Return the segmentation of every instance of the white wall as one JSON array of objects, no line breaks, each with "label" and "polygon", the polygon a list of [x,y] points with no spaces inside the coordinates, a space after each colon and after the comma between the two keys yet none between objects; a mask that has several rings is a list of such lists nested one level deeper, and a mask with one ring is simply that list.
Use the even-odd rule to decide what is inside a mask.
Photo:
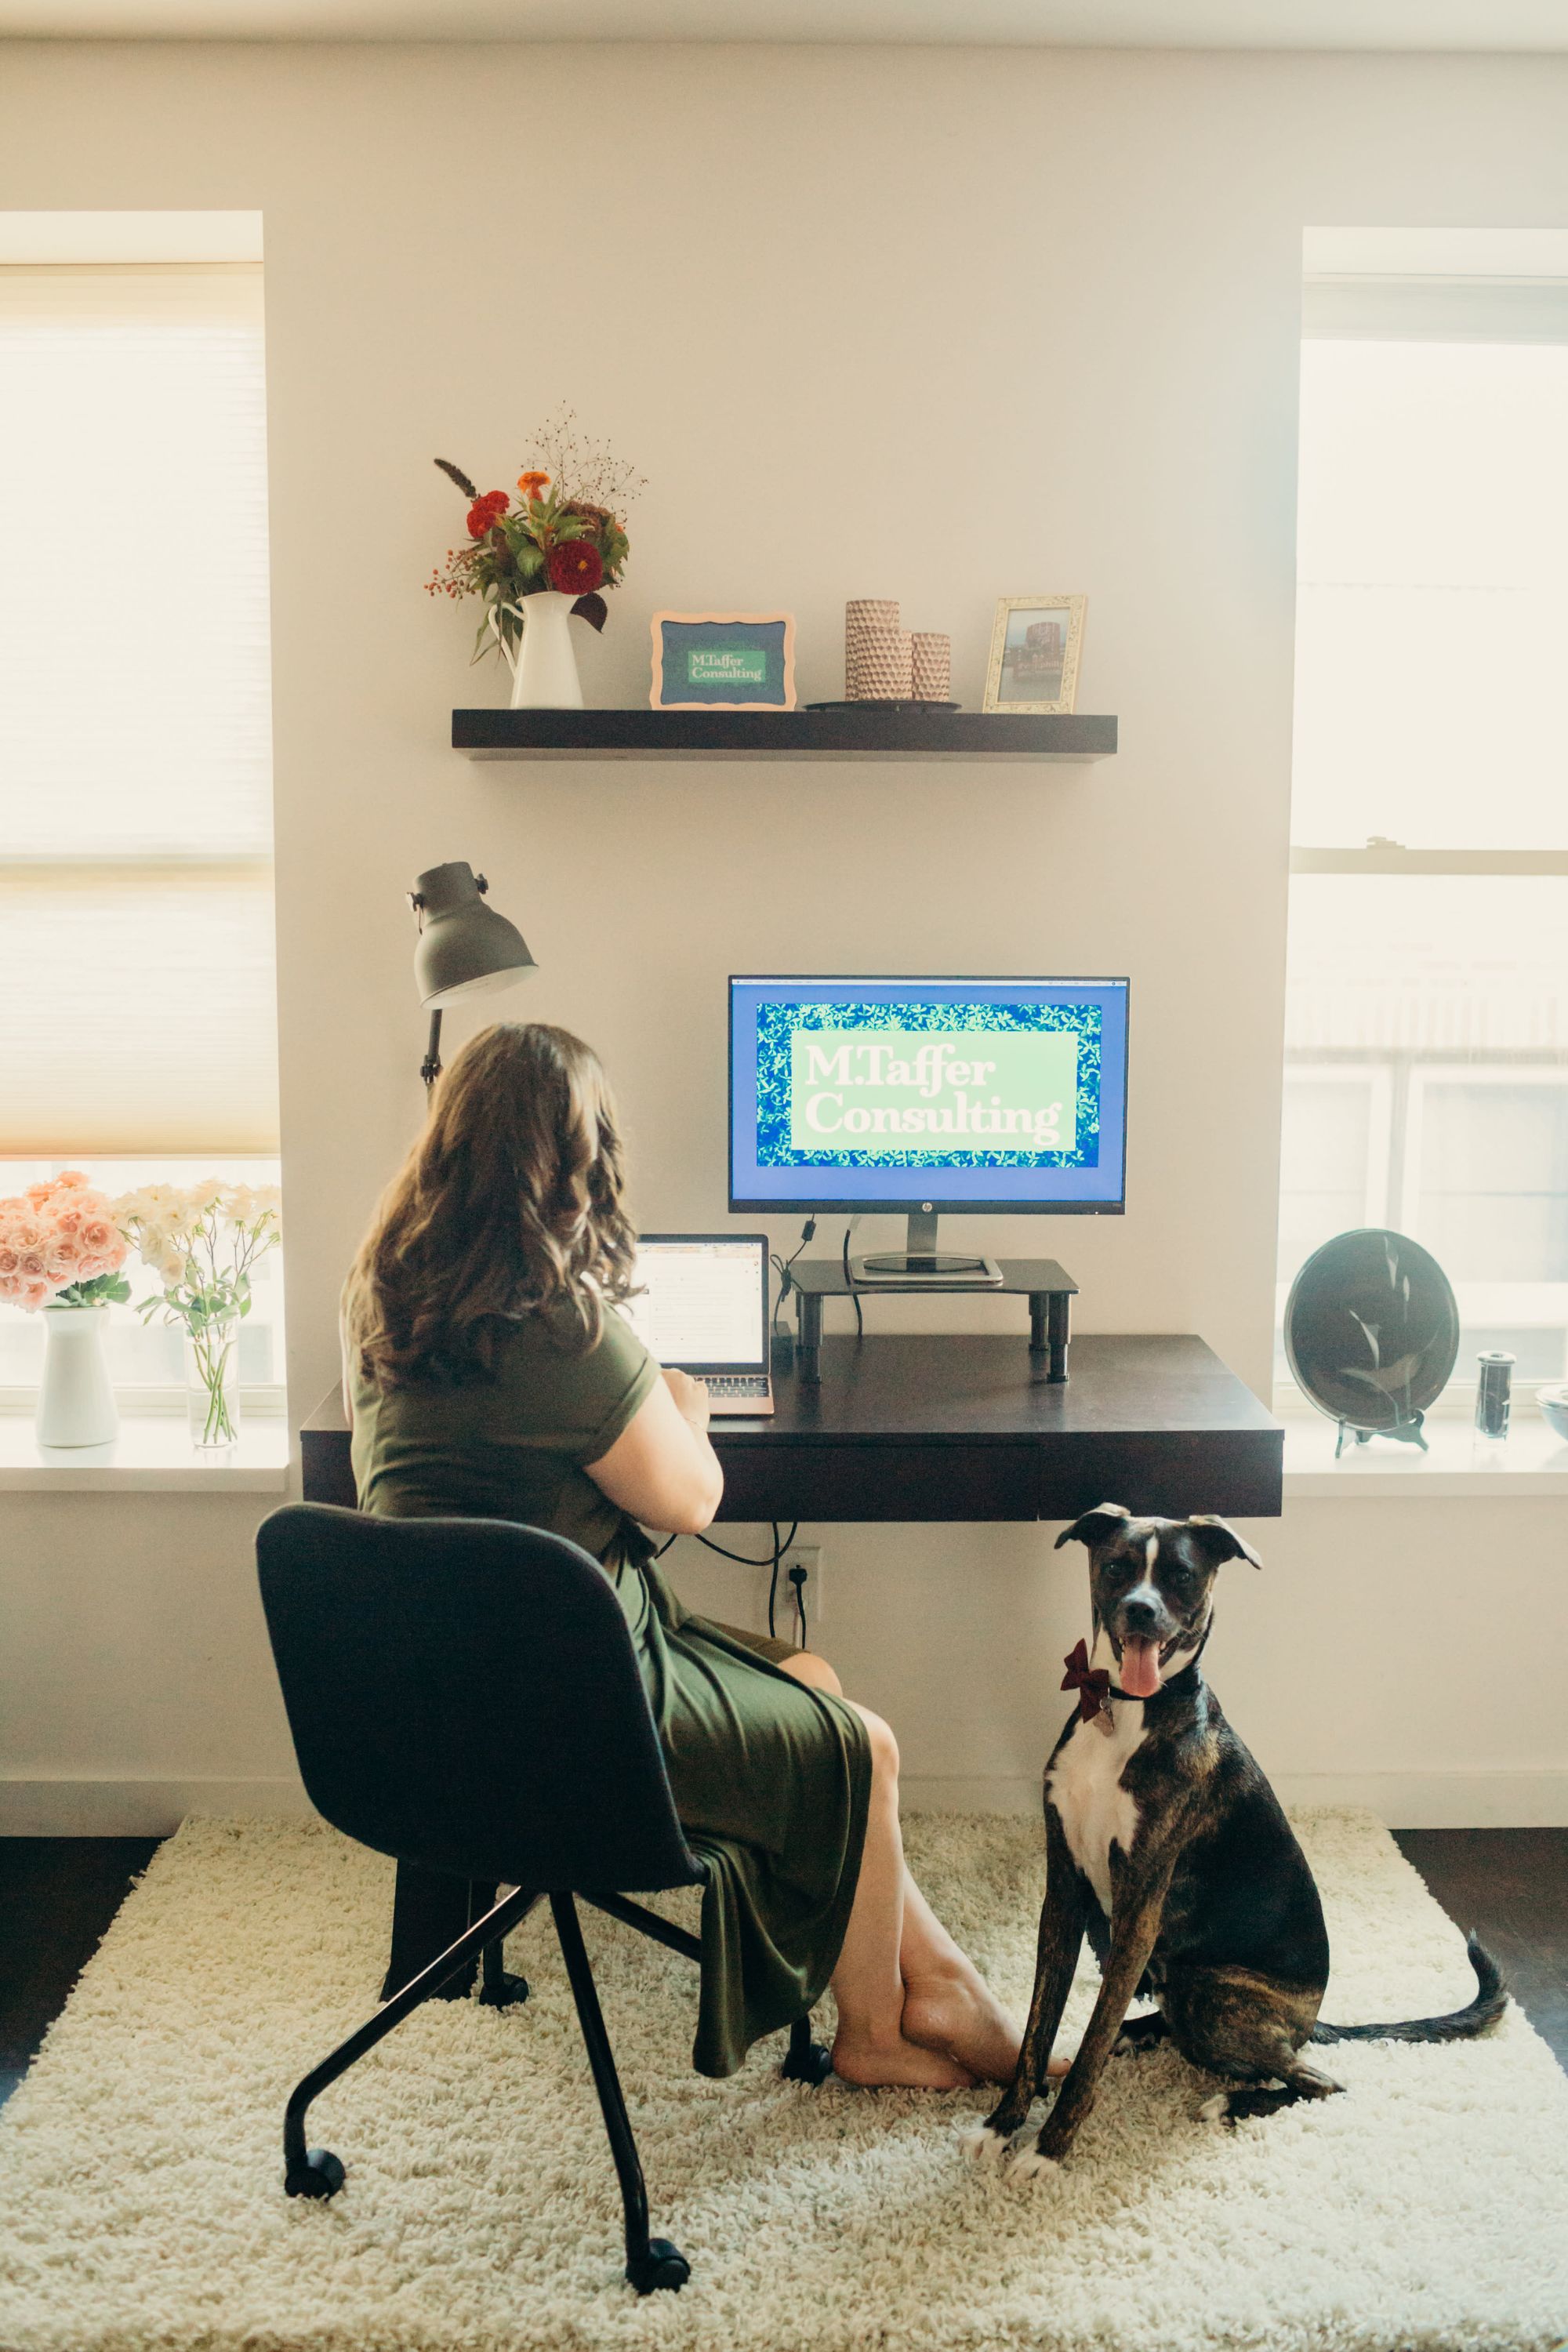
[{"label": "white wall", "polygon": [[[1255,1383],[1266,1377],[1276,1170],[1289,737],[1294,438],[1300,235],[1304,224],[1562,225],[1568,62],[927,50],[123,48],[58,45],[0,49],[0,207],[261,207],[265,215],[273,496],[279,940],[293,1396],[306,1409],[333,1379],[332,1306],[345,1260],[419,1110],[405,886],[420,867],[458,856],[484,867],[542,967],[520,1009],[579,1028],[605,1055],[628,1115],[644,1223],[709,1227],[723,1219],[723,976],[742,967],[1128,971],[1134,983],[1129,1216],[1039,1228],[1081,1284],[1081,1328],[1197,1329]],[[1122,753],[1096,768],[993,776],[944,769],[472,766],[444,748],[452,703],[500,697],[494,671],[467,671],[468,616],[418,593],[462,518],[431,456],[508,485],[531,424],[564,396],[650,477],[608,632],[582,653],[591,701],[640,701],[654,606],[783,604],[798,614],[802,698],[838,692],[844,597],[896,593],[910,624],[952,630],[957,694],[977,702],[994,596],[1042,586],[1090,595],[1080,708],[1120,713]],[[1253,1586],[1232,1572],[1215,1678],[1286,1787],[1384,1802],[1396,1820],[1568,1818],[1568,1750],[1476,1665],[1477,1641],[1532,1654],[1561,1601],[1562,1510],[1544,1503],[1328,1503],[1254,1530],[1271,1563]],[[163,1497],[109,1509],[60,1496],[12,1508],[2,1590],[16,1613],[5,1676],[72,1699],[6,1712],[0,1767],[26,1819],[38,1783],[77,1779],[79,1809],[173,1809],[194,1780],[270,1803],[288,1758],[249,1590],[247,1509]],[[916,1793],[1014,1802],[1034,1777],[1082,1593],[1040,1529],[832,1529],[826,1643],[853,1685],[893,1713]],[[81,1654],[79,1617],[168,1627],[162,1647]],[[1004,1302],[886,1302],[877,1316],[1011,1327]],[[686,1576],[694,1600],[734,1601],[718,1563]],[[900,881],[868,888],[864,862],[896,846]]]}]

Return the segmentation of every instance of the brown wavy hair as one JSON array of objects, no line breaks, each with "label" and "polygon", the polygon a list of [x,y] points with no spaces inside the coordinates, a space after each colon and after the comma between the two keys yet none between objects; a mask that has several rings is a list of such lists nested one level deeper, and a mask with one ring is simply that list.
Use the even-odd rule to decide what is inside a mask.
[{"label": "brown wavy hair", "polygon": [[595,1053],[569,1032],[542,1024],[496,1024],[465,1045],[435,1088],[426,1124],[405,1165],[384,1193],[349,1278],[344,1303],[350,1344],[363,1374],[378,1388],[494,1378],[496,1351],[510,1325],[529,1310],[548,1310],[566,1347],[585,1352],[600,1339],[604,1301],[624,1299],[631,1291],[637,1234],[623,1207],[624,1152],[611,1091]]}]

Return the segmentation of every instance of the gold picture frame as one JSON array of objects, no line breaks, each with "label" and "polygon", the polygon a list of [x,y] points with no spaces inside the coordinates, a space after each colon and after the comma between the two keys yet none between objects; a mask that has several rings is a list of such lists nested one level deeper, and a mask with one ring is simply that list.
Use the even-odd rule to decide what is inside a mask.
[{"label": "gold picture frame", "polygon": [[984,712],[1045,715],[1071,713],[1075,708],[1079,667],[1087,604],[1086,594],[1043,594],[1001,597],[997,602],[983,706]]}]

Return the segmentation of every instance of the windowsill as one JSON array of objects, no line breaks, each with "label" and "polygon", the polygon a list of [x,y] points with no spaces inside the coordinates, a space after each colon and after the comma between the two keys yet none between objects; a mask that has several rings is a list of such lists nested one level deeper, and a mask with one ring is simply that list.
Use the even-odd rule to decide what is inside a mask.
[{"label": "windowsill", "polygon": [[237,1445],[204,1461],[191,1444],[184,1415],[123,1414],[118,1437],[105,1447],[40,1448],[30,1416],[0,1413],[0,1492],[56,1491],[96,1493],[285,1493],[289,1481],[289,1423],[280,1415],[243,1418]]},{"label": "windowsill", "polygon": [[1528,1396],[1518,1401],[1509,1439],[1500,1445],[1479,1445],[1471,1423],[1462,1419],[1430,1418],[1424,1428],[1429,1450],[1374,1438],[1363,1446],[1350,1445],[1335,1462],[1336,1426],[1324,1417],[1285,1416],[1284,1492],[1286,1498],[1476,1498],[1490,1495],[1568,1496],[1568,1445],[1549,1430]]}]

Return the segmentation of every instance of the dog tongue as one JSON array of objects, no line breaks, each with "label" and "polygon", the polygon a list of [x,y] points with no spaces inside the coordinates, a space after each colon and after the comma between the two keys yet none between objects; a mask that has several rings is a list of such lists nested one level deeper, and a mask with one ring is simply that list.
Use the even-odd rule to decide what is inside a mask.
[{"label": "dog tongue", "polygon": [[1152,1639],[1128,1635],[1123,1639],[1120,1677],[1121,1686],[1130,1697],[1149,1698],[1159,1690],[1158,1643]]}]

